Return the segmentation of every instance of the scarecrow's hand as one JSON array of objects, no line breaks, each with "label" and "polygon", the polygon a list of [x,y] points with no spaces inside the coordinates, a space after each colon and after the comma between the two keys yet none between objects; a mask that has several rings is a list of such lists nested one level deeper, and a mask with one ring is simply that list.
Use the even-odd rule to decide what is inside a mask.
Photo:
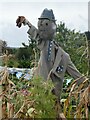
[{"label": "scarecrow's hand", "polygon": [[23,24],[26,18],[23,16],[18,16],[17,20],[16,21],[16,26],[18,26],[20,28],[22,26],[22,22]]}]

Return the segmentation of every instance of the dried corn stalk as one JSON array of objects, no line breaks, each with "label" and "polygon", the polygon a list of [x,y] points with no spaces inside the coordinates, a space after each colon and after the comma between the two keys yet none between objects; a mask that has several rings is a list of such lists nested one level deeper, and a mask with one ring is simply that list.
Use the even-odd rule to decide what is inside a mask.
[{"label": "dried corn stalk", "polygon": [[14,108],[13,104],[10,103],[10,98],[11,100],[10,94],[11,90],[11,86],[15,86],[13,82],[9,80],[8,76],[9,77],[7,66],[6,68],[5,66],[0,75],[1,78],[0,83],[1,86],[0,89],[0,94],[1,92],[0,97],[0,103],[1,101],[0,108],[0,117],[3,118],[11,118],[13,116],[14,112],[13,108]]}]

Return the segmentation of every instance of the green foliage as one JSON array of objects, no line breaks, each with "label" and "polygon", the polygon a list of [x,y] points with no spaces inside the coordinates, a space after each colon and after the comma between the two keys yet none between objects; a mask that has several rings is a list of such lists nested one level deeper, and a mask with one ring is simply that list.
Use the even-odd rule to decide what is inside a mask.
[{"label": "green foliage", "polygon": [[20,64],[16,61],[17,60],[12,58],[8,60],[7,66],[12,68],[13,67],[18,67],[18,64]]},{"label": "green foliage", "polygon": [[86,74],[87,72],[87,58],[86,54],[82,54],[85,53],[86,47],[86,38],[84,33],[76,32],[74,31],[76,30],[69,30],[65,25],[65,23],[59,22],[61,23],[57,25],[57,31],[56,40],[63,49],[70,55],[71,59],[80,72]]},{"label": "green foliage", "polygon": [[15,56],[15,54],[18,50],[18,48],[8,47],[7,48],[8,54],[14,54]]},{"label": "green foliage", "polygon": [[30,60],[18,60],[18,64],[19,62],[18,67],[21,68],[30,68],[30,64],[31,64]]},{"label": "green foliage", "polygon": [[[52,81],[49,80],[45,82],[42,78],[38,77],[31,78],[33,79],[29,81],[28,81],[24,79],[19,80],[18,81],[16,77],[15,79],[15,76],[10,75],[9,78],[13,80],[13,81],[16,86],[11,96],[12,96],[12,99],[9,101],[14,104],[14,109],[15,107],[14,111],[15,115],[18,111],[18,116],[16,117],[21,118],[21,117],[24,118],[40,118],[45,119],[52,118],[56,118],[57,112],[56,114],[55,106],[55,102],[56,98],[51,92],[51,91],[53,87]],[[23,104],[28,102],[27,101],[31,103],[32,101],[32,105],[28,104],[24,104],[26,105],[24,106],[22,105],[25,105]],[[30,115],[30,113],[32,109],[35,110],[35,114],[31,113]],[[23,110],[19,111],[22,106],[23,106]]]},{"label": "green foliage", "polygon": [[[34,64],[32,64],[35,60],[36,59],[35,56],[36,53],[39,54],[39,53],[37,53],[38,50],[36,46],[36,44],[35,40],[33,40],[31,39],[27,41],[29,42],[28,45],[24,45],[26,44],[24,43],[21,44],[25,47],[20,47],[15,54],[16,58],[17,58],[17,62],[19,63],[18,67],[21,68],[30,68],[34,66]],[[37,55],[37,56],[38,56],[39,55]]]},{"label": "green foliage", "polygon": [[56,96],[52,95],[51,91],[53,87],[53,85],[51,81],[49,81],[43,82],[45,81],[40,78],[34,78],[32,81],[31,85],[35,85],[34,86],[30,88],[31,93],[33,94],[31,99],[34,99],[35,101],[34,109],[35,107],[37,114],[35,117],[38,118],[55,118],[56,114],[56,112],[54,108],[55,106],[55,97]]},{"label": "green foliage", "polygon": [[25,47],[25,49],[23,46],[21,49],[20,47],[17,53],[16,52],[16,56],[19,60],[22,59],[22,60],[29,59],[30,58],[30,54],[29,49]]}]

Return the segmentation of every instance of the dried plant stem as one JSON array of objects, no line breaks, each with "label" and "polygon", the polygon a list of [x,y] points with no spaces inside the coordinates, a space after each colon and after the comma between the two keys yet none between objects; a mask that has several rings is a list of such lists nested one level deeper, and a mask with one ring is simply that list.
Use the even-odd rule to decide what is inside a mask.
[{"label": "dried plant stem", "polygon": [[24,109],[25,101],[19,110],[14,116],[13,118],[17,118],[20,111],[22,111],[23,107]]},{"label": "dried plant stem", "polygon": [[[2,94],[0,97],[0,120],[1,120],[3,115],[2,114]],[[0,93],[2,93],[2,81],[0,84]]]},{"label": "dried plant stem", "polygon": [[[90,39],[88,40],[87,38],[87,41],[88,45],[87,43],[88,49],[88,72],[89,84],[89,88],[90,86]],[[90,119],[90,110],[88,109],[88,115],[88,119]],[[90,101],[88,99],[88,107],[89,109],[90,105]],[[88,96],[90,96],[90,92],[88,90]]]},{"label": "dried plant stem", "polygon": [[17,118],[19,113],[20,113],[27,104],[30,104],[32,106],[35,101],[27,101],[29,100],[25,101],[24,100],[23,104],[17,113],[15,114],[13,118]]},{"label": "dried plant stem", "polygon": [[35,56],[35,63],[34,67],[36,68],[37,64],[36,58],[37,60],[37,54],[35,49],[33,49]]},{"label": "dried plant stem", "polygon": [[88,40],[88,45],[87,43],[88,47],[88,76],[90,80],[90,40]]},{"label": "dried plant stem", "polygon": [[[87,71],[88,74],[87,75],[89,80],[89,86],[88,86],[88,89],[90,88],[90,32],[89,31],[88,32],[86,32],[86,37],[88,38],[86,39],[87,48],[88,50],[87,50],[87,58],[88,58],[88,71]],[[88,103],[87,103],[87,106],[88,106],[88,119],[90,119],[90,101],[89,98],[88,98]],[[88,90],[88,97],[90,97],[90,91]],[[89,6],[90,6],[90,4],[88,4],[88,10],[89,10]],[[89,14],[88,14],[89,15]],[[88,16],[89,17],[89,16]],[[90,24],[90,23],[89,23]]]}]

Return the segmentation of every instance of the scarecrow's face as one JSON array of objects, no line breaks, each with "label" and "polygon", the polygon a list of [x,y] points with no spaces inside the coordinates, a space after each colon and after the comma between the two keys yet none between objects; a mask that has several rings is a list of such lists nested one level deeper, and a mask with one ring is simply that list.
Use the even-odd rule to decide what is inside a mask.
[{"label": "scarecrow's face", "polygon": [[52,40],[54,38],[56,31],[56,24],[54,22],[47,19],[39,19],[38,24],[38,31],[41,39],[46,40]]}]

